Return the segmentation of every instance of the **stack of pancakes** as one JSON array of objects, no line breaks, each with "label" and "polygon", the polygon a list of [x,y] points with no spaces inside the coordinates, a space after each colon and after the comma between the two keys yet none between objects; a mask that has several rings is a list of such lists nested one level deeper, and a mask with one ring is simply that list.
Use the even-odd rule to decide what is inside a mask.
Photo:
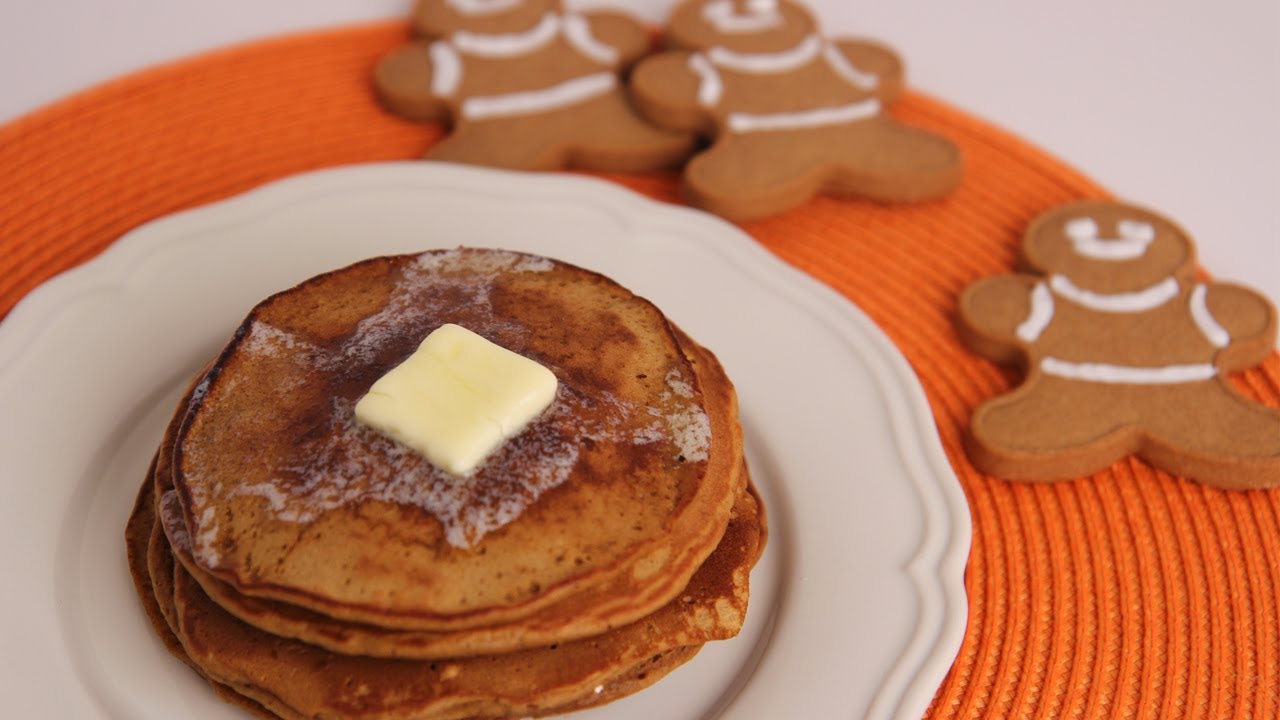
[{"label": "stack of pancakes", "polygon": [[[307,281],[258,304],[220,355],[193,382],[169,425],[125,531],[131,568],[142,603],[168,649],[211,682],[223,697],[267,718],[488,718],[553,714],[600,704],[642,689],[692,657],[705,642],[734,636],[742,625],[748,600],[748,575],[766,541],[764,510],[745,469],[735,391],[715,357],[668,322],[657,308],[601,275],[548,259],[502,251],[460,249],[369,260]],[[352,407],[374,381],[409,355],[428,333],[445,323],[457,323],[552,370],[561,384],[552,406],[466,478],[450,476],[406,448],[355,422]]]}]

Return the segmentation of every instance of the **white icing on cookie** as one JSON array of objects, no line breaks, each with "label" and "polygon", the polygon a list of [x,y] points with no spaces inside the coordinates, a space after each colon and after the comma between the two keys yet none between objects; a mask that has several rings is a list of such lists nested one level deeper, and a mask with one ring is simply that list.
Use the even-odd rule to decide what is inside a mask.
[{"label": "white icing on cookie", "polygon": [[840,49],[833,43],[827,42],[823,49],[823,57],[834,70],[844,79],[852,85],[863,90],[874,90],[879,84],[879,77],[875,74],[856,67]]},{"label": "white icing on cookie", "polygon": [[443,98],[450,97],[456,92],[462,77],[462,70],[461,61],[455,49],[446,41],[435,41],[429,47],[429,52],[432,65],[432,94]]},{"label": "white icing on cookie", "polygon": [[[448,39],[432,43],[429,49],[433,65],[432,92],[438,97],[451,97],[461,84],[464,71],[460,54],[495,59],[514,58],[535,52],[555,41],[562,33],[570,45],[586,57],[606,65],[615,65],[620,59],[619,51],[594,37],[585,18],[575,14],[563,16],[548,12],[532,29],[518,33],[486,34],[458,31]],[[524,114],[561,107],[598,93],[594,88],[604,88],[604,81],[592,74],[571,80],[551,88],[493,96],[472,98],[463,101],[463,116],[471,118]],[[610,88],[615,81],[609,81]]]},{"label": "white icing on cookie", "polygon": [[497,34],[480,34],[459,30],[449,37],[454,46],[463,53],[488,58],[505,58],[528,54],[545,46],[558,37],[562,28],[559,15],[548,13],[533,28],[522,32]]},{"label": "white icing on cookie", "polygon": [[1049,283],[1055,293],[1089,309],[1110,313],[1132,313],[1143,312],[1156,308],[1173,299],[1179,292],[1179,284],[1175,277],[1169,277],[1145,289],[1129,293],[1107,294],[1098,293],[1077,287],[1066,276],[1054,274],[1050,277]]},{"label": "white icing on cookie", "polygon": [[616,48],[602,42],[593,35],[589,24],[585,18],[577,14],[566,14],[562,20],[562,26],[565,38],[574,48],[584,55],[603,64],[613,65],[620,61],[620,55]]},{"label": "white icing on cookie", "polygon": [[1155,227],[1148,222],[1128,219],[1124,219],[1117,223],[1117,229],[1121,237],[1133,240],[1138,240],[1149,243],[1155,239]]},{"label": "white icing on cookie", "polygon": [[1028,344],[1037,340],[1052,320],[1054,313],[1054,303],[1052,294],[1048,286],[1043,282],[1038,282],[1031,291],[1031,307],[1027,318],[1017,327],[1016,332],[1017,337]]},{"label": "white icing on cookie", "polygon": [[1072,246],[1077,254],[1094,260],[1111,261],[1124,261],[1138,259],[1144,255],[1151,242],[1133,239],[1104,239],[1095,238],[1084,240],[1072,240]]},{"label": "white icing on cookie", "polygon": [[1067,220],[1064,225],[1064,234],[1073,241],[1093,239],[1097,237],[1099,230],[1096,221],[1089,217],[1079,217]]},{"label": "white icing on cookie", "polygon": [[824,43],[818,35],[809,35],[797,45],[790,49],[773,53],[739,53],[720,46],[713,47],[707,50],[707,56],[715,65],[739,72],[751,74],[777,74],[791,72],[813,61],[822,50]]},{"label": "white icing on cookie", "polygon": [[723,83],[717,70],[705,56],[699,53],[695,53],[690,56],[688,61],[689,67],[699,78],[698,101],[703,107],[712,108],[718,105],[723,95]]},{"label": "white icing on cookie", "polygon": [[1142,257],[1155,238],[1155,228],[1149,223],[1133,220],[1122,220],[1117,225],[1118,238],[1100,238],[1097,223],[1091,217],[1072,218],[1065,224],[1064,231],[1067,237],[1071,240],[1074,251],[1078,254],[1091,259],[1107,261],[1126,261]]},{"label": "white icing on cookie", "polygon": [[[817,35],[810,35],[792,48],[774,53],[739,53],[720,46],[710,48],[705,54],[694,54],[690,59],[690,67],[700,78],[699,101],[705,107],[713,107],[723,95],[723,83],[717,67],[746,74],[771,75],[789,73],[808,65],[821,57],[841,79],[860,90],[871,90],[878,86],[879,78],[875,74],[858,69],[834,44],[825,41]],[[831,108],[816,108],[808,114],[823,115]],[[825,120],[815,124],[832,124]],[[747,120],[746,125],[754,124]],[[807,126],[802,124],[793,127]]]},{"label": "white icing on cookie", "polygon": [[474,16],[500,13],[514,8],[520,5],[524,0],[446,0],[447,4],[453,9],[461,14]]},{"label": "white icing on cookie", "polygon": [[728,126],[731,131],[742,133],[799,129],[844,124],[868,119],[879,114],[881,109],[879,101],[873,98],[842,106],[817,108],[812,110],[764,114],[730,113],[728,120]]},{"label": "white icing on cookie", "polygon": [[[1064,276],[1052,275],[1048,284],[1039,281],[1031,291],[1031,308],[1027,317],[1016,329],[1017,338],[1029,344],[1037,340],[1052,320],[1054,313],[1054,301],[1050,290],[1092,310],[1111,313],[1138,313],[1159,307],[1177,295],[1179,286],[1172,276],[1140,292],[1106,295],[1080,289]],[[1210,363],[1175,364],[1166,366],[1144,367],[1097,362],[1076,362],[1050,356],[1042,359],[1039,366],[1044,374],[1075,380],[1111,384],[1156,385],[1202,381],[1217,376],[1216,368]],[[1198,283],[1190,294],[1190,312],[1196,325],[1208,341],[1216,347],[1225,347],[1230,341],[1229,333],[1211,316],[1205,301],[1206,287]]]},{"label": "white icing on cookie", "polygon": [[1052,357],[1045,357],[1040,364],[1040,370],[1046,374],[1073,380],[1112,384],[1156,385],[1203,381],[1213,378],[1218,372],[1212,364],[1181,364],[1152,367],[1138,367],[1100,363],[1067,361]]},{"label": "white icing on cookie", "polygon": [[1206,286],[1198,283],[1193,289],[1190,295],[1190,312],[1197,327],[1206,339],[1213,345],[1218,348],[1226,347],[1230,342],[1230,335],[1227,330],[1220,325],[1212,315],[1206,304]]},{"label": "white icing on cookie", "polygon": [[475,120],[523,115],[559,110],[609,92],[616,86],[617,78],[610,72],[601,72],[568,80],[546,88],[489,96],[475,96],[463,101],[461,109],[464,118]]},{"label": "white icing on cookie", "polygon": [[748,13],[740,13],[735,11],[732,0],[714,0],[705,5],[702,10],[702,17],[719,32],[727,34],[743,34],[756,33],[779,27],[783,24],[783,19],[777,8],[776,0],[751,0],[748,4]]}]

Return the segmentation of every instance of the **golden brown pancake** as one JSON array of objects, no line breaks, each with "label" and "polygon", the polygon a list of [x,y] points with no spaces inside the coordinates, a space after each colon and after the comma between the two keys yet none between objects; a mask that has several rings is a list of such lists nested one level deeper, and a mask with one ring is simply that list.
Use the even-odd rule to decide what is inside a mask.
[{"label": "golden brown pancake", "polygon": [[[649,617],[597,637],[513,653],[433,661],[393,660],[340,655],[294,640],[274,636],[239,621],[213,602],[168,552],[167,542],[151,543],[149,563],[144,538],[165,537],[142,529],[156,523],[150,481],[143,483],[127,534],[137,590],[161,636],[181,640],[169,649],[212,681],[219,691],[260,714],[267,708],[283,718],[324,716],[397,718],[402,717],[459,718],[546,714],[598,704],[643,688],[693,656],[703,642],[724,637],[724,628],[736,630],[746,609],[749,571],[759,557],[765,535],[764,515],[753,491],[740,494],[723,540],[678,598]],[[172,629],[165,618],[176,620]]]},{"label": "golden brown pancake", "polygon": [[[370,260],[312,279],[257,306],[219,357],[193,381],[167,428],[125,532],[131,572],[148,617],[168,649],[204,677],[222,697],[263,718],[455,719],[545,715],[601,704],[644,688],[692,657],[705,642],[736,636],[747,610],[749,574],[767,538],[764,512],[744,464],[734,388],[715,357],[672,325],[651,304],[596,273],[542,258],[500,251],[456,250]],[[409,354],[426,334],[445,322],[457,323],[552,369],[561,384],[553,406],[468,478],[447,476],[401,446],[353,422],[352,406],[374,380]]]},{"label": "golden brown pancake", "polygon": [[[159,528],[156,519],[151,483],[144,482],[139,492],[125,530],[126,552],[129,569],[135,586],[138,590],[144,611],[166,648],[185,663],[187,659],[176,636],[170,630],[170,622],[164,615],[152,592],[142,592],[143,587],[151,588],[149,561],[149,549]],[[154,472],[156,462],[153,457],[149,474]]]},{"label": "golden brown pancake", "polygon": [[[400,630],[343,621],[299,607],[273,600],[242,595],[229,585],[196,568],[190,560],[190,546],[175,544],[171,550],[180,557],[184,568],[211,599],[240,620],[272,634],[296,639],[339,653],[389,658],[434,659],[506,652],[575,639],[606,631],[608,627],[582,633],[582,624],[573,625],[574,633],[564,632],[576,608],[590,605],[590,598],[571,598],[549,607],[536,618],[528,622],[441,632]],[[717,629],[720,639],[734,636],[740,628],[741,613],[726,616]],[[178,512],[163,513],[169,523],[180,522]]]},{"label": "golden brown pancake", "polygon": [[[596,596],[572,597],[547,607],[529,618],[488,627],[439,632],[396,629],[343,621],[300,607],[274,600],[243,595],[230,585],[205,572],[193,559],[186,529],[174,501],[168,510],[159,514],[170,524],[165,530],[173,540],[175,553],[186,569],[214,601],[240,619],[272,634],[295,638],[336,652],[384,657],[427,659],[504,652],[589,636],[610,629],[608,622],[591,616]],[[171,461],[176,430],[183,416],[180,411],[167,429],[153,470],[156,474],[155,496],[175,501],[171,476]],[[682,346],[692,348],[696,361],[694,368],[700,379],[708,373],[723,374],[713,356],[677,330]],[[724,627],[720,630],[726,638],[736,634],[738,628]],[[745,464],[740,471],[747,478]]]},{"label": "golden brown pancake", "polygon": [[[648,687],[696,655],[701,646],[694,646],[675,649],[644,660],[599,687],[599,693],[593,689],[577,699],[553,708],[531,709],[517,717],[537,717],[561,714],[605,704]],[[237,695],[237,704],[252,703],[266,720],[314,720],[314,716],[300,714],[261,688],[246,684],[235,689],[215,683],[215,688]],[[485,712],[485,703],[472,703],[453,706],[446,715],[432,716],[432,720],[484,720],[488,718],[511,720],[517,716],[508,714],[497,716]],[[260,702],[250,698],[260,698]]]},{"label": "golden brown pancake", "polygon": [[[538,257],[506,252],[461,249],[370,260],[310,280],[257,305],[199,385],[178,434],[172,476],[192,545],[192,569],[247,596],[279,601],[341,620],[387,628],[440,632],[546,623],[564,637],[581,636],[644,617],[677,595],[721,539],[731,506],[745,484],[735,393],[715,358],[675,332],[655,306],[596,273]],[[397,444],[353,422],[351,408],[372,382],[406,357],[429,332],[445,322],[457,323],[552,369],[562,385],[553,406],[465,481],[449,477]]]},{"label": "golden brown pancake", "polygon": [[[176,611],[173,605],[172,583],[173,561],[164,535],[156,520],[151,482],[143,482],[125,531],[128,564],[135,588],[148,619],[167,650],[177,658],[204,676],[187,655],[175,631]],[[272,720],[276,717],[259,703],[222,684],[209,680],[215,691],[227,702],[241,707],[257,717]],[[162,582],[153,584],[152,576],[159,577]]]},{"label": "golden brown pancake", "polygon": [[745,603],[747,574],[758,553],[759,525],[754,496],[744,492],[724,542],[681,596],[649,617],[597,637],[506,654],[434,661],[395,660],[339,655],[300,642],[270,635],[239,621],[209,599],[179,564],[173,580],[179,635],[189,656],[210,678],[229,685],[276,710],[271,698],[303,717],[502,717],[556,710],[569,703],[579,704],[597,688],[625,678],[634,683],[633,668],[664,652],[699,646],[710,628],[713,637],[721,616],[738,613],[738,596]]},{"label": "golden brown pancake", "polygon": [[[694,656],[701,644],[678,643],[719,636],[745,612],[747,574],[763,548],[767,525],[753,488],[735,502],[734,517],[719,548],[704,565],[679,599],[633,627],[602,638],[513,655],[506,663],[496,657],[468,659],[460,663],[447,660],[416,664],[452,681],[475,665],[505,676],[513,660],[527,669],[544,661],[556,667],[587,657],[606,662],[620,643],[618,636],[652,643],[651,650],[676,642],[676,647],[646,656],[637,650],[623,656],[588,689],[581,683],[577,695],[554,706],[523,700],[518,708],[509,700],[448,701],[438,697],[418,700],[417,704],[449,709],[429,717],[499,717],[515,712],[526,715],[557,713],[598,705],[642,689]],[[311,718],[285,703],[290,694],[279,690],[280,678],[295,675],[288,666],[277,667],[280,657],[334,657],[325,651],[260,633],[219,610],[175,562],[154,511],[153,482],[144,482],[126,531],[130,567],[144,608],[169,650],[208,679],[221,696],[260,717]],[[264,688],[243,674],[215,679],[192,659],[174,631],[182,632],[176,593],[187,598],[186,610],[208,621],[211,613],[215,624],[201,626],[203,639],[249,634],[270,659]],[[339,658],[336,670],[320,659],[308,671],[341,675],[351,669],[344,662],[373,672],[383,664],[403,671],[408,662]],[[330,677],[313,681],[327,687]],[[343,705],[341,712],[351,713],[353,708]],[[622,661],[641,657],[631,665]],[[559,688],[557,695],[573,694]],[[514,684],[523,685],[527,675]],[[227,655],[225,649],[213,653]]]}]

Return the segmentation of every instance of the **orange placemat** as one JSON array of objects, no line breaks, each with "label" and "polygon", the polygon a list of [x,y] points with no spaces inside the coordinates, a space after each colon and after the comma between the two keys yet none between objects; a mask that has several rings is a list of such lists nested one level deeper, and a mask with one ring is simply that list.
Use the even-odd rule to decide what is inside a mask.
[{"label": "orange placemat", "polygon": [[[970,504],[974,533],[966,580],[970,603],[969,625],[958,656],[928,713],[930,718],[1098,718],[1102,717],[1271,718],[1280,714],[1280,491],[1226,494],[1170,477],[1128,460],[1092,478],[1034,487],[985,478],[968,464],[958,439],[978,402],[1009,387],[1012,378],[962,348],[952,328],[956,294],[974,279],[1011,269],[1022,228],[1037,213],[1062,201],[1104,194],[1101,188],[1063,164],[995,128],[926,98],[911,94],[894,110],[902,119],[945,133],[963,146],[969,167],[964,185],[945,202],[897,207],[819,199],[796,211],[744,228],[771,251],[840,291],[864,309],[888,334],[915,368],[928,395],[946,448]],[[401,122],[382,113],[371,99],[367,78],[376,58],[408,35],[402,24],[384,24],[285,38],[210,54],[112,82],[0,128],[0,314],[42,281],[95,255],[128,229],[158,216],[232,195],[284,175],[338,164],[416,157],[440,134],[438,129]],[[1273,355],[1262,368],[1233,377],[1239,388],[1268,405],[1280,406],[1280,356]],[[676,177],[665,175],[609,178],[656,198],[677,200]]]}]

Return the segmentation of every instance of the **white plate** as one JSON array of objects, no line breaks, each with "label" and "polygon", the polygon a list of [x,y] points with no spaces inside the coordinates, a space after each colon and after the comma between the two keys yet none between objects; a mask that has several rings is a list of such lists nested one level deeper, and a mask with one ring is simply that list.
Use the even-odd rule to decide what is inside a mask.
[{"label": "white plate", "polygon": [[315,274],[370,256],[460,245],[499,247],[545,254],[603,272],[652,300],[694,337],[718,353],[739,389],[750,464],[770,511],[771,543],[752,577],[751,610],[742,637],[708,646],[694,661],[639,695],[575,717],[616,720],[817,717],[915,720],[923,714],[958,650],[967,615],[962,575],[971,535],[966,502],[940,446],[927,402],[908,364],[869,319],[840,296],[772,256],[734,227],[696,211],[656,203],[601,181],[566,175],[530,175],[415,162],[350,167],[291,178],[235,199],[163,219],[130,233],[99,258],[36,289],[0,326],[0,521],[0,572],[9,584],[0,615],[5,711],[20,718],[243,718],[223,704],[190,671],[167,655],[145,621],[127,574],[121,533],[134,496],[182,382],[218,349],[255,301]]}]

